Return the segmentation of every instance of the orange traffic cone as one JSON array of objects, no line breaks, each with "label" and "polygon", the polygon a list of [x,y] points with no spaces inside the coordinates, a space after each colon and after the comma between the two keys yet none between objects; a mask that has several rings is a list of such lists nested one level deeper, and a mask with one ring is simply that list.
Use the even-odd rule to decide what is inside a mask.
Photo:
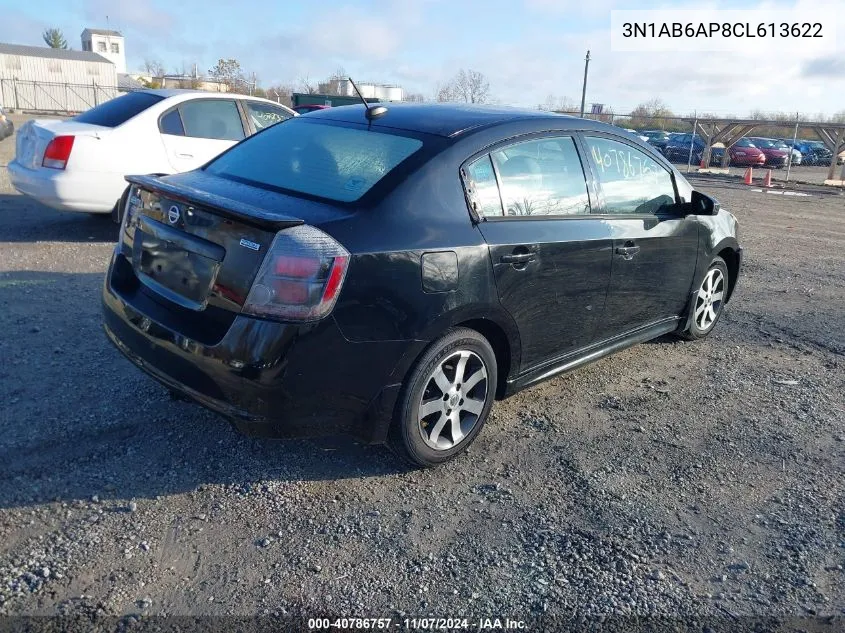
[{"label": "orange traffic cone", "polygon": [[745,171],[743,183],[747,185],[751,185],[753,184],[752,180],[753,172],[752,174],[752,169],[753,168],[749,167]]},{"label": "orange traffic cone", "polygon": [[766,174],[763,181],[763,185],[762,186],[767,188],[772,186],[772,170],[770,169],[766,171]]}]

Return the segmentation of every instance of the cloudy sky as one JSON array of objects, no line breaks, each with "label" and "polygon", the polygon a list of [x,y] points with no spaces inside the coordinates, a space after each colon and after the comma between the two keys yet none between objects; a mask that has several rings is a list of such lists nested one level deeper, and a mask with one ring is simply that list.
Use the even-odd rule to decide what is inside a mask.
[{"label": "cloudy sky", "polygon": [[[340,67],[357,80],[396,83],[431,98],[438,82],[448,79],[459,67],[482,71],[489,79],[493,98],[500,103],[534,107],[553,95],[579,102],[585,51],[592,50],[587,102],[610,104],[616,112],[626,112],[645,100],[659,98],[678,113],[702,112],[742,115],[754,110],[831,114],[845,110],[845,28],[837,41],[825,41],[825,51],[797,45],[787,49],[761,43],[748,53],[635,53],[610,50],[610,10],[633,7],[608,0],[320,0],[311,1],[226,0],[0,0],[0,42],[39,45],[44,27],[62,28],[72,48],[81,48],[79,35],[84,27],[112,27],[125,34],[129,69],[141,69],[146,58],[160,59],[169,72],[197,64],[202,71],[212,67],[219,57],[238,59],[246,70],[256,72],[261,85],[296,83],[299,78],[322,79]],[[835,14],[809,2],[744,2],[695,3],[722,9],[796,7],[806,20]],[[636,8],[659,7],[671,12],[694,3],[655,3],[644,0]]]}]

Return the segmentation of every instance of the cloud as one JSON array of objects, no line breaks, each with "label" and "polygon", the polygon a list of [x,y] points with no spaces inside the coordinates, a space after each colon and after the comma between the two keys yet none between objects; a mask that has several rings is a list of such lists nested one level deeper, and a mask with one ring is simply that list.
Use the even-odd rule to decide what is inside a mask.
[{"label": "cloud", "polygon": [[113,29],[122,31],[144,33],[150,35],[155,34],[161,37],[168,35],[173,28],[176,22],[174,15],[169,11],[160,8],[151,0],[85,0],[84,7],[84,17],[98,28],[105,28],[106,18]]},{"label": "cloud", "polygon": [[826,56],[810,60],[803,65],[802,74],[808,77],[816,77],[842,79],[845,75],[845,59],[841,55],[837,56]]}]

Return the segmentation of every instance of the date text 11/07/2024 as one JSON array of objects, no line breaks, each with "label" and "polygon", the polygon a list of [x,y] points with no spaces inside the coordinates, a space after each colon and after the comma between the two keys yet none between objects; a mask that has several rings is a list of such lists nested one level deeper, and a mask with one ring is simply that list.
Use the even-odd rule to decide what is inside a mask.
[{"label": "date text 11/07/2024", "polygon": [[480,618],[476,619],[458,618],[415,617],[398,619],[390,618],[309,618],[307,624],[309,630],[388,630],[395,629],[416,631],[420,630],[443,631],[455,630],[460,631],[513,630],[526,630],[527,626],[523,620],[507,618]]}]

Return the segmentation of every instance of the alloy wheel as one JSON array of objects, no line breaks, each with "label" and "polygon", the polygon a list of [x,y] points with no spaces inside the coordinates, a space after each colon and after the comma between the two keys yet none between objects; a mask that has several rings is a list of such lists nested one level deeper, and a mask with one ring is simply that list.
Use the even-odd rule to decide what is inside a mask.
[{"label": "alloy wheel", "polygon": [[719,268],[712,268],[708,272],[703,281],[697,294],[694,315],[696,326],[702,331],[706,331],[714,324],[722,305],[725,288],[725,276]]},{"label": "alloy wheel", "polygon": [[486,366],[480,356],[470,350],[456,350],[437,365],[428,377],[418,405],[418,425],[421,436],[425,444],[434,450],[449,450],[461,443],[470,433],[478,421],[488,397],[489,386]]}]

